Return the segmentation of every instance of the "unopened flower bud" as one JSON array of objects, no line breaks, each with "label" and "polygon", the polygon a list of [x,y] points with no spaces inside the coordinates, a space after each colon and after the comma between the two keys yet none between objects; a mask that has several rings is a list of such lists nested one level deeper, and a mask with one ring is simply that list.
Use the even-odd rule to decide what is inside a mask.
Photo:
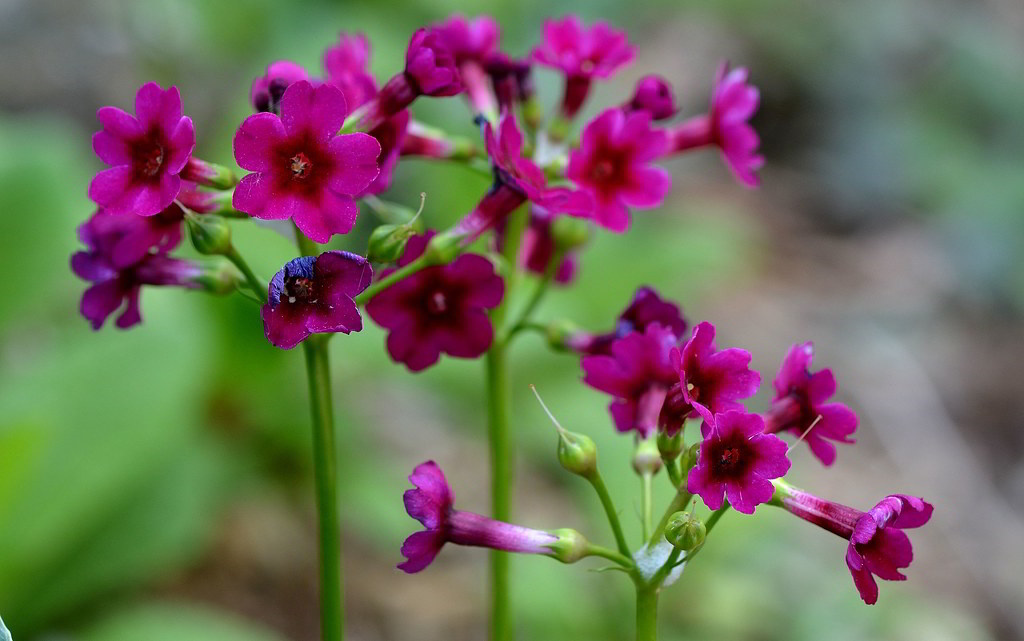
[{"label": "unopened flower bud", "polygon": [[548,324],[545,329],[545,335],[549,346],[558,351],[575,351],[577,343],[581,342],[580,337],[590,338],[590,334],[581,329],[576,323],[566,319],[561,319]]},{"label": "unopened flower bud", "polygon": [[581,533],[573,529],[567,528],[555,530],[550,533],[558,538],[556,541],[545,546],[553,551],[552,556],[558,560],[567,564],[574,563],[587,555],[589,543]]},{"label": "unopened flower bud", "polygon": [[590,232],[587,223],[584,219],[566,215],[556,217],[551,224],[551,233],[557,248],[564,251],[568,251],[580,247],[585,244],[589,237]]},{"label": "unopened flower bud", "polygon": [[234,292],[245,281],[242,275],[229,261],[221,260],[216,262],[204,264],[200,268],[200,273],[191,280],[199,288],[207,292],[220,295],[225,295]]},{"label": "unopened flower bud", "polygon": [[676,512],[670,518],[665,529],[665,538],[676,548],[685,552],[693,551],[703,544],[706,534],[706,525],[692,514],[685,512]]},{"label": "unopened flower bud", "polygon": [[663,460],[668,461],[674,460],[682,453],[684,444],[683,441],[683,431],[679,430],[674,436],[669,436],[663,431],[659,431],[657,439],[657,446]]},{"label": "unopened flower bud", "polygon": [[686,450],[680,461],[682,473],[686,475],[696,464],[699,452],[700,442],[696,443]]},{"label": "unopened flower bud", "polygon": [[374,229],[369,238],[367,253],[367,259],[372,262],[393,262],[401,256],[409,239],[415,234],[415,229],[409,225],[384,224]]},{"label": "unopened flower bud", "polygon": [[568,471],[586,478],[590,477],[596,472],[597,460],[596,444],[591,438],[585,435],[562,429],[558,431],[559,439],[557,449],[558,462]]},{"label": "unopened flower bud", "polygon": [[464,238],[462,234],[447,231],[437,234],[431,238],[423,255],[426,262],[431,265],[442,265],[450,263],[459,255]]},{"label": "unopened flower bud", "polygon": [[198,252],[205,255],[226,255],[231,251],[232,247],[230,227],[222,217],[211,214],[198,215],[189,213],[185,218],[186,223],[192,243]]},{"label": "unopened flower bud", "polygon": [[633,455],[632,465],[637,474],[642,475],[648,474],[652,475],[657,473],[662,468],[662,460],[655,438],[647,438],[642,440],[638,441]]},{"label": "unopened flower bud", "polygon": [[231,190],[238,182],[238,177],[230,168],[193,157],[190,157],[181,173],[182,178],[205,186],[220,190]]}]

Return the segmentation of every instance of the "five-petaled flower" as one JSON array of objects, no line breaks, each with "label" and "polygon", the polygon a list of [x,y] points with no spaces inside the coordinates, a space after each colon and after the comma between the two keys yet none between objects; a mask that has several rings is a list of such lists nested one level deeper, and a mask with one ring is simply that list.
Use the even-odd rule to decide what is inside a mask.
[{"label": "five-petaled flower", "polygon": [[233,195],[233,207],[256,218],[272,220],[290,218],[307,237],[316,242],[325,243],[334,235],[350,231],[359,212],[353,197],[363,191],[379,174],[377,161],[381,148],[376,139],[364,133],[337,134],[346,117],[346,103],[341,91],[331,85],[312,86],[309,82],[299,81],[288,87],[281,100],[281,115],[261,113],[250,116],[240,126],[234,138],[234,154],[239,166],[254,172],[243,177]]},{"label": "five-petaled flower", "polygon": [[416,573],[426,568],[434,559],[445,543],[449,542],[459,545],[483,547],[519,553],[555,555],[551,547],[559,538],[553,534],[494,520],[478,514],[453,509],[455,496],[440,468],[433,460],[417,465],[409,479],[416,488],[405,491],[404,500],[407,513],[421,523],[426,529],[412,534],[403,543],[401,551],[407,560],[396,566],[408,573]]},{"label": "five-petaled flower", "polygon": [[268,302],[261,309],[265,334],[269,342],[282,349],[293,348],[310,335],[318,333],[348,333],[362,330],[362,321],[357,308],[352,299],[370,284],[374,271],[364,257],[341,251],[328,251],[316,256],[303,256],[289,261],[270,281]]},{"label": "five-petaled flower", "polygon": [[[498,306],[505,291],[503,281],[487,258],[474,254],[463,254],[447,265],[435,265],[424,268],[388,287],[373,297],[366,305],[366,311],[377,324],[389,330],[387,349],[393,360],[403,363],[412,371],[420,371],[436,363],[441,353],[460,358],[477,358],[489,348],[493,339],[493,328],[486,310]],[[424,252],[434,232],[410,238],[398,263],[399,267],[407,265]],[[380,276],[386,276],[394,270],[385,270]]]},{"label": "five-petaled flower", "polygon": [[191,118],[182,115],[182,105],[179,90],[175,86],[165,90],[151,81],[140,87],[135,98],[135,116],[113,106],[102,107],[96,112],[103,129],[93,135],[92,145],[96,155],[110,167],[99,172],[91,182],[88,192],[91,199],[110,214],[134,214],[149,216],[157,214],[172,204],[181,189],[181,174],[191,157],[195,144],[195,134]]},{"label": "five-petaled flower", "polygon": [[907,578],[900,570],[909,567],[914,557],[910,539],[903,530],[924,526],[931,517],[934,506],[920,498],[902,494],[887,495],[867,513],[847,506],[820,498],[781,482],[778,489],[783,507],[790,512],[849,541],[846,556],[846,562],[861,597],[867,605],[877,603],[878,587],[874,577],[892,581],[901,581]]},{"label": "five-petaled flower", "polygon": [[671,188],[671,176],[665,169],[651,165],[652,161],[664,154],[668,146],[668,138],[663,131],[651,128],[651,114],[643,109],[627,114],[617,107],[605,111],[587,125],[582,132],[580,147],[571,152],[566,176],[594,198],[594,207],[591,217],[596,223],[612,231],[623,232],[628,229],[630,220],[628,207],[649,208],[659,206]]},{"label": "five-petaled flower", "polygon": [[809,369],[813,354],[813,345],[809,342],[792,346],[782,363],[774,382],[776,393],[770,410],[765,416],[766,431],[773,433],[788,431],[806,441],[815,457],[828,467],[836,460],[836,447],[831,441],[839,443],[855,443],[851,436],[856,430],[858,423],[857,415],[844,404],[825,402],[836,393],[836,380],[830,368],[811,373]]},{"label": "five-petaled flower", "polygon": [[764,423],[759,415],[732,410],[717,414],[703,425],[703,435],[696,466],[689,472],[686,490],[701,497],[709,509],[716,510],[722,507],[725,496],[733,508],[742,513],[753,514],[756,505],[770,501],[775,491],[771,479],[782,477],[790,468],[786,443],[776,436],[764,433]]},{"label": "five-petaled flower", "polygon": [[749,122],[759,106],[759,90],[747,82],[748,72],[746,68],[740,67],[729,71],[727,63],[722,63],[717,73],[711,99],[711,107],[708,114],[692,118],[682,123],[670,132],[672,154],[712,145],[720,149],[727,164],[740,181],[748,187],[756,187],[760,181],[754,172],[763,165],[764,159],[757,152],[761,140]]}]

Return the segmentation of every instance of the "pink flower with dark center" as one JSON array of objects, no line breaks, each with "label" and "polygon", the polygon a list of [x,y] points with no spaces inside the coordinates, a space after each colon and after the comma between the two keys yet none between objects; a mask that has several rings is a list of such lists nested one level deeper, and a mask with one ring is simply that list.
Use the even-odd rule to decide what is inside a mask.
[{"label": "pink flower with dark center", "polygon": [[478,514],[453,509],[455,496],[441,469],[431,460],[417,466],[409,479],[416,488],[405,491],[404,500],[407,513],[427,529],[412,534],[403,543],[401,553],[408,559],[396,567],[410,574],[423,570],[432,562],[445,543],[450,542],[459,545],[482,547],[518,553],[554,555],[550,546],[559,539],[553,534],[494,520]]},{"label": "pink flower with dark center", "polygon": [[748,123],[759,106],[759,90],[747,82],[748,72],[746,68],[741,67],[728,71],[728,63],[722,63],[718,71],[712,93],[710,113],[684,121],[670,132],[672,154],[713,145],[720,149],[727,164],[740,181],[746,186],[755,187],[760,183],[755,173],[765,161],[757,152],[760,141],[756,132]]},{"label": "pink flower with dark center", "polygon": [[181,189],[181,173],[191,157],[195,144],[194,128],[190,118],[183,116],[180,94],[175,86],[164,91],[158,84],[150,82],[141,86],[135,97],[135,116],[113,106],[102,107],[96,112],[103,129],[93,135],[93,148],[97,156],[111,168],[98,172],[89,185],[89,198],[112,214],[155,215],[171,205]]},{"label": "pink flower with dark center", "polygon": [[352,299],[366,288],[372,280],[373,269],[365,258],[348,252],[329,251],[316,256],[303,256],[289,261],[270,281],[268,302],[262,306],[261,312],[266,338],[275,346],[284,349],[291,349],[313,333],[348,333],[362,330],[361,315]]},{"label": "pink flower with dark center", "polygon": [[771,409],[765,416],[766,430],[771,433],[786,431],[804,438],[814,455],[826,466],[831,465],[836,459],[836,447],[831,441],[842,443],[855,443],[851,436],[856,430],[858,423],[857,415],[844,404],[825,402],[836,393],[835,377],[829,368],[812,373],[809,368],[813,357],[813,345],[808,343],[794,345],[787,354],[774,381],[776,394]]},{"label": "pink flower with dark center", "polygon": [[637,289],[630,303],[619,316],[613,331],[602,334],[594,334],[582,332],[570,337],[567,347],[584,354],[610,354],[610,347],[614,341],[635,331],[642,332],[650,325],[658,323],[670,329],[678,340],[684,337],[687,327],[687,322],[678,304],[664,299],[651,287],[643,286]]},{"label": "pink flower with dark center", "polygon": [[[460,358],[477,358],[489,348],[493,339],[493,329],[486,310],[498,306],[504,293],[504,285],[490,261],[481,255],[463,254],[449,264],[427,267],[381,291],[366,304],[366,311],[376,323],[390,331],[387,340],[388,352],[394,361],[403,363],[412,371],[420,371],[436,363],[441,353]],[[397,267],[405,266],[422,254],[435,232],[410,238]],[[394,269],[382,271],[381,277],[386,277]]]},{"label": "pink flower with dark center", "polygon": [[325,51],[323,59],[327,82],[339,88],[344,95],[349,110],[354,110],[369,101],[377,92],[376,82],[369,69],[370,46],[367,37],[362,33],[351,35],[342,32],[339,37],[339,42]]},{"label": "pink flower with dark center", "polygon": [[365,189],[379,174],[377,160],[382,146],[371,136],[363,133],[337,134],[346,116],[345,98],[335,86],[325,85],[314,88],[309,82],[299,81],[288,87],[281,101],[281,115],[262,113],[249,116],[239,128],[234,138],[234,157],[242,168],[255,172],[244,176],[233,194],[233,207],[256,218],[270,220],[291,219],[306,236],[316,242],[325,243],[335,234],[344,234],[351,230],[359,211],[353,197]]},{"label": "pink flower with dark center", "polygon": [[699,416],[705,420],[702,430],[706,434],[714,415],[731,410],[740,411],[744,409],[740,400],[754,396],[760,385],[760,374],[750,369],[751,353],[739,348],[717,350],[714,341],[716,331],[714,325],[705,321],[696,326],[691,337],[680,350],[674,349],[670,357],[678,379],[668,393],[659,422],[662,428],[670,435],[677,433],[686,419]]},{"label": "pink flower with dark center", "polygon": [[610,348],[610,355],[590,355],[582,357],[581,364],[584,374],[583,382],[592,387],[615,397],[609,408],[617,429],[621,432],[636,430],[642,439],[650,435],[657,429],[659,416],[667,393],[671,386],[678,382],[678,376],[670,360],[670,354],[677,340],[673,332],[657,322],[647,326],[643,332],[636,331],[614,341]]},{"label": "pink flower with dark center", "polygon": [[671,118],[677,112],[671,84],[662,76],[654,74],[645,76],[638,81],[632,98],[621,107],[625,113],[642,110],[650,113],[652,120],[657,121]]},{"label": "pink flower with dark center", "polygon": [[923,526],[931,517],[934,506],[920,498],[902,494],[888,495],[867,513],[843,505],[819,498],[801,490],[785,485],[779,487],[783,508],[803,519],[849,540],[846,557],[846,562],[862,600],[870,606],[878,601],[878,587],[874,577],[892,581],[907,580],[900,570],[909,567],[913,558],[911,542],[903,530]]},{"label": "pink flower with dark center", "polygon": [[280,113],[280,102],[285,92],[290,85],[299,81],[310,81],[309,75],[299,64],[286,60],[280,60],[272,63],[267,67],[264,75],[254,79],[250,91],[250,101],[256,111],[261,112]]},{"label": "pink flower with dark center", "polygon": [[726,497],[733,508],[744,514],[753,514],[756,505],[770,501],[775,491],[770,479],[779,478],[789,470],[791,464],[787,456],[787,445],[779,437],[764,433],[764,424],[760,416],[739,411],[727,411],[716,415],[707,422],[709,426],[700,445],[697,464],[688,474],[687,491],[700,496],[709,509],[716,510],[721,508]]},{"label": "pink flower with dark center", "polygon": [[591,216],[596,223],[615,232],[628,230],[630,219],[628,207],[649,208],[659,206],[671,188],[671,175],[662,168],[651,165],[651,161],[664,154],[669,142],[664,132],[650,127],[651,115],[645,111],[635,111],[627,115],[621,109],[613,108],[605,111],[583,129],[580,148],[571,151],[566,176],[592,196],[595,206]]},{"label": "pink flower with dark center", "polygon": [[531,55],[533,60],[539,63],[562,71],[567,76],[561,110],[565,118],[571,118],[579,111],[586,99],[593,78],[608,79],[619,69],[633,60],[634,52],[624,31],[616,30],[601,20],[588,28],[584,27],[578,16],[570,15],[558,20],[547,20],[544,24],[541,44],[534,48]]},{"label": "pink flower with dark center", "polygon": [[456,225],[457,232],[466,235],[467,241],[477,238],[480,234],[501,224],[510,213],[527,200],[555,214],[562,213],[583,217],[588,215],[594,206],[587,192],[563,187],[549,187],[543,171],[531,160],[522,156],[523,137],[513,114],[507,112],[500,120],[497,135],[488,121],[483,124],[487,151],[491,161],[495,177],[494,184],[478,205]]},{"label": "pink flower with dark center", "polygon": [[115,326],[125,329],[141,322],[139,299],[142,286],[147,285],[198,288],[202,270],[198,265],[182,260],[171,258],[165,255],[180,242],[180,218],[176,224],[168,224],[164,217],[173,217],[170,212],[151,217],[141,217],[128,214],[111,214],[100,210],[78,229],[79,238],[88,249],[74,253],[71,259],[71,267],[76,276],[92,283],[81,299],[80,312],[96,330],[100,329],[108,316],[120,310]]}]

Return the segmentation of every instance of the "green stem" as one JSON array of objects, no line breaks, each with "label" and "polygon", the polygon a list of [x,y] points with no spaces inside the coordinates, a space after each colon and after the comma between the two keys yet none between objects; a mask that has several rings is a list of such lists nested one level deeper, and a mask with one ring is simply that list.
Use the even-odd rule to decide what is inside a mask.
[{"label": "green stem", "polygon": [[507,336],[511,337],[526,328],[533,313],[542,300],[555,276],[564,256],[564,251],[555,251],[540,280],[516,321],[508,326]]},{"label": "green stem", "polygon": [[682,551],[677,548],[673,548],[666,560],[651,579],[650,584],[654,586],[660,586],[669,575],[676,565],[682,552]]},{"label": "green stem", "polygon": [[234,246],[232,245],[229,251],[225,256],[241,271],[244,276],[249,287],[262,302],[266,302],[268,297],[268,287],[256,276],[247,263]]},{"label": "green stem", "polygon": [[588,544],[586,554],[586,556],[595,556],[604,558],[614,562],[627,569],[631,570],[635,567],[635,563],[629,555],[625,555],[605,547],[593,544]]},{"label": "green stem", "polygon": [[425,257],[425,253],[404,266],[397,269],[386,276],[373,283],[353,299],[357,305],[365,305],[368,301],[381,292],[397,282],[430,265],[429,261]]},{"label": "green stem", "polygon": [[341,548],[340,526],[337,493],[337,470],[329,364],[326,343],[313,337],[303,343],[309,387],[313,436],[314,471],[318,521],[321,637],[324,641],[340,641],[343,637],[344,612],[342,603]]},{"label": "green stem", "polygon": [[672,459],[664,462],[667,475],[670,481],[677,490],[681,487],[684,481],[680,469],[678,459]]},{"label": "green stem", "polygon": [[623,533],[615,506],[599,472],[595,470],[593,475],[586,478],[591,484],[598,495],[612,530],[619,552],[627,557],[631,557],[632,555]]},{"label": "green stem", "polygon": [[[488,425],[490,449],[492,513],[493,518],[506,522],[510,520],[510,497],[513,473],[512,450],[508,425],[510,400],[507,376],[506,345],[500,341],[495,341],[486,356]],[[491,641],[511,641],[513,634],[509,600],[509,553],[492,549],[490,553],[491,569]]]},{"label": "green stem", "polygon": [[638,584],[636,595],[636,641],[657,641],[657,610],[659,586]]},{"label": "green stem", "polygon": [[710,534],[712,530],[722,516],[730,507],[729,503],[725,503],[724,505],[713,513],[705,523],[706,533]]},{"label": "green stem", "polygon": [[653,503],[653,490],[652,486],[653,474],[649,472],[645,472],[641,474],[642,490],[642,534],[644,541],[648,540],[651,530]]},{"label": "green stem", "polygon": [[653,531],[649,540],[649,546],[652,547],[658,543],[672,515],[677,512],[685,510],[693,495],[688,492],[684,489],[680,488],[670,503],[658,524]]},{"label": "green stem", "polygon": [[317,256],[320,252],[319,246],[304,235],[296,225],[295,230],[294,230],[298,248],[302,256]]}]

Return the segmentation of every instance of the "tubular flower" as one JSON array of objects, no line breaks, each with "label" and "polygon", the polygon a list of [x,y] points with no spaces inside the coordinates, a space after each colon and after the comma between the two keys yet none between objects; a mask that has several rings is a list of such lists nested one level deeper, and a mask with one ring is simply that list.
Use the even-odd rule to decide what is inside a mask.
[{"label": "tubular flower", "polygon": [[862,600],[870,606],[878,601],[878,587],[874,577],[892,581],[907,580],[900,570],[909,567],[913,558],[913,550],[908,536],[903,530],[923,526],[931,517],[934,506],[920,498],[902,494],[888,495],[866,513],[844,505],[819,498],[796,488],[780,483],[779,488],[782,506],[791,513],[848,540],[846,562]]},{"label": "tubular flower", "polygon": [[671,84],[663,76],[652,74],[643,77],[638,81],[631,99],[622,105],[621,109],[627,113],[634,111],[647,111],[651,116],[652,120],[657,121],[670,118],[676,114],[677,110],[675,103]]},{"label": "tubular flower", "polygon": [[[403,363],[412,371],[420,371],[436,363],[441,353],[460,358],[477,358],[489,348],[493,339],[493,329],[486,310],[498,306],[504,293],[504,285],[490,261],[480,255],[463,254],[449,264],[426,267],[381,291],[366,304],[366,311],[377,324],[390,330],[387,340],[388,352],[394,361]],[[399,267],[407,265],[424,252],[434,232],[410,238],[398,263]],[[393,270],[384,270],[381,277],[389,275]]]},{"label": "tubular flower", "polygon": [[857,415],[844,404],[825,402],[836,393],[835,377],[829,368],[812,373],[809,368],[813,355],[813,345],[808,343],[794,345],[787,354],[774,381],[776,394],[770,411],[765,415],[766,431],[773,433],[785,431],[804,437],[813,454],[826,466],[831,465],[836,459],[836,447],[831,441],[841,443],[855,443],[851,437],[858,425]]},{"label": "tubular flower", "polygon": [[467,240],[473,240],[486,230],[499,226],[512,211],[528,200],[554,214],[563,213],[578,216],[587,216],[593,207],[592,200],[586,192],[565,187],[549,187],[543,171],[531,160],[522,156],[523,137],[513,114],[507,113],[502,116],[497,134],[488,122],[483,125],[487,151],[491,161],[495,179],[493,186],[476,207],[457,224],[456,231],[467,236]]},{"label": "tubular flower", "polygon": [[511,111],[518,104],[534,97],[534,88],[531,73],[531,64],[529,59],[520,60],[511,58],[504,53],[496,52],[486,60],[484,68],[490,78],[498,103],[500,112]]},{"label": "tubular flower", "polygon": [[349,110],[354,110],[369,101],[377,92],[376,82],[369,70],[370,45],[366,36],[362,33],[351,35],[342,32],[337,43],[324,52],[323,63],[326,74],[326,81],[341,90],[344,95]]},{"label": "tubular flower", "polygon": [[444,22],[434,27],[442,41],[455,57],[455,61],[469,100],[477,113],[490,114],[496,113],[496,108],[484,64],[498,49],[500,34],[498,23],[491,16],[480,16],[470,20],[461,15],[454,15]]},{"label": "tubular flower", "polygon": [[412,534],[403,543],[401,551],[407,560],[396,567],[410,574],[423,570],[432,562],[444,544],[449,542],[459,545],[482,547],[518,553],[555,555],[551,546],[559,539],[554,534],[497,521],[481,515],[454,509],[454,495],[440,467],[431,460],[417,466],[409,478],[415,488],[404,492],[404,501],[407,513],[427,529]]},{"label": "tubular flower", "polygon": [[596,223],[612,231],[622,232],[628,229],[630,220],[628,207],[649,208],[659,206],[671,188],[671,177],[667,170],[649,164],[664,153],[669,146],[665,132],[650,128],[651,114],[645,111],[635,111],[627,114],[617,107],[605,111],[587,125],[582,132],[580,148],[571,151],[566,176],[592,197],[595,204],[591,217]]},{"label": "tubular flower", "polygon": [[346,105],[342,93],[334,86],[324,85],[314,88],[309,82],[299,81],[289,86],[281,100],[281,115],[262,113],[250,116],[242,123],[234,137],[234,157],[242,168],[255,172],[244,176],[233,194],[233,207],[256,218],[271,220],[291,219],[306,236],[316,242],[325,243],[335,234],[344,234],[351,230],[359,211],[352,197],[363,191],[379,174],[377,159],[381,150],[380,144],[372,137],[364,133],[336,134],[345,119]]},{"label": "tubular flower", "polygon": [[650,435],[656,430],[666,395],[671,386],[678,382],[678,376],[670,361],[670,353],[677,340],[671,329],[655,322],[641,331],[635,331],[611,343],[610,355],[590,355],[582,357],[581,364],[584,374],[583,382],[592,387],[615,397],[609,408],[617,429],[621,432],[636,430],[642,439]]},{"label": "tubular flower", "polygon": [[764,433],[764,424],[760,416],[739,411],[728,411],[716,414],[708,423],[700,447],[696,466],[689,473],[686,486],[689,492],[700,496],[709,509],[716,510],[722,507],[724,498],[727,497],[731,506],[743,514],[753,514],[756,505],[770,501],[775,491],[771,479],[782,477],[790,468],[786,443],[776,436]]},{"label": "tubular flower", "polygon": [[303,256],[289,261],[270,281],[268,301],[260,310],[268,342],[282,349],[292,349],[312,333],[348,333],[362,330],[362,320],[352,298],[364,290],[371,282],[373,269],[365,258],[348,252],[329,251],[316,256]]},{"label": "tubular flower", "polygon": [[602,20],[586,29],[578,16],[569,15],[557,20],[547,20],[544,25],[541,44],[533,49],[532,59],[540,64],[560,70],[565,74],[566,80],[561,109],[564,118],[573,118],[586,100],[593,78],[608,79],[619,69],[633,60],[634,52],[624,31],[616,30]]},{"label": "tubular flower", "polygon": [[299,64],[286,60],[280,60],[272,63],[267,67],[264,75],[254,79],[250,91],[250,101],[255,111],[260,112],[280,113],[280,105],[282,97],[289,86],[294,83],[302,80],[310,81],[309,75]]},{"label": "tubular flower", "polygon": [[740,181],[748,187],[756,187],[760,181],[755,173],[764,163],[764,158],[756,153],[760,143],[759,136],[748,122],[759,106],[759,90],[747,82],[748,72],[746,68],[740,67],[729,71],[728,64],[723,62],[718,69],[712,94],[710,113],[685,121],[670,132],[672,154],[712,145],[720,149],[727,164]]},{"label": "tubular flower", "polygon": [[141,287],[145,285],[201,288],[202,268],[196,264],[166,256],[181,240],[180,219],[173,225],[168,225],[162,215],[146,218],[125,214],[111,214],[100,210],[78,228],[78,235],[87,250],[76,252],[71,259],[71,267],[76,276],[92,283],[82,297],[80,311],[96,331],[100,329],[108,316],[122,309],[116,320],[116,326],[124,330],[142,321],[139,304]]},{"label": "tubular flower", "polygon": [[135,98],[135,117],[116,107],[106,106],[97,110],[97,117],[103,127],[92,139],[94,153],[111,168],[100,171],[89,184],[89,198],[112,214],[156,215],[172,204],[181,189],[181,174],[191,157],[195,144],[194,128],[191,119],[182,115],[182,105],[179,90],[175,86],[165,90],[153,82],[140,86]]},{"label": "tubular flower", "polygon": [[635,331],[642,332],[650,325],[658,323],[670,329],[678,340],[684,336],[687,328],[687,323],[678,304],[662,298],[654,289],[648,286],[641,286],[636,290],[630,303],[619,316],[614,331],[602,334],[595,334],[581,332],[569,337],[567,347],[583,354],[610,354],[610,347],[614,341]]},{"label": "tubular flower", "polygon": [[[531,209],[527,226],[523,234],[519,251],[518,262],[527,270],[539,275],[545,275],[556,254],[556,240],[552,233],[552,224],[556,217],[539,206]],[[566,252],[555,267],[553,280],[557,283],[566,284],[571,282],[576,272],[577,259],[573,252]]]}]

